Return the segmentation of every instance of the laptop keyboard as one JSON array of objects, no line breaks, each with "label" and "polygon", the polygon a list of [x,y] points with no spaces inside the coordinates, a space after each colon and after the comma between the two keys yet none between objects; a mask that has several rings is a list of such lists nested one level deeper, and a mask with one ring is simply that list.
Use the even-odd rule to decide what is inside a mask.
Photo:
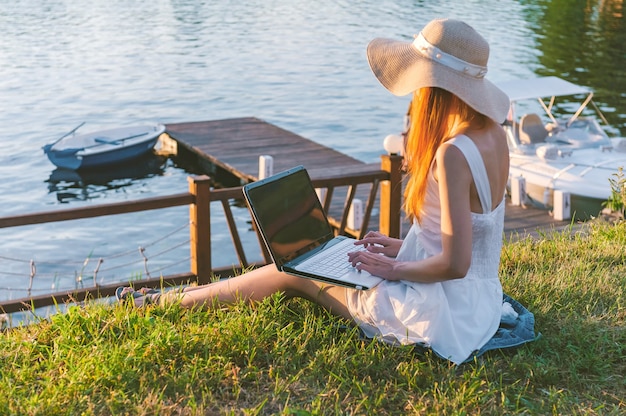
[{"label": "laptop keyboard", "polygon": [[307,262],[306,269],[314,272],[332,277],[338,278],[350,271],[355,269],[348,260],[348,253],[358,251],[365,250],[362,245],[355,246],[351,241],[346,244],[339,244],[336,250],[328,250]]}]

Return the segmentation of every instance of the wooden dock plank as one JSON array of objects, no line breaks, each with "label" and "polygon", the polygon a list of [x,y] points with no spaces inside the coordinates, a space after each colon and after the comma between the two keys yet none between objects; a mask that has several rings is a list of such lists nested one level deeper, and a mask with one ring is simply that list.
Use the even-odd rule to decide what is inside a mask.
[{"label": "wooden dock plank", "polygon": [[507,204],[505,208],[505,219],[504,230],[506,239],[515,239],[528,235],[535,236],[539,236],[544,233],[552,231],[561,231],[571,227],[573,231],[578,229],[582,223],[569,220],[558,221],[553,218],[548,210],[541,209],[530,206],[525,207],[510,205],[510,199],[507,199]]},{"label": "wooden dock plank", "polygon": [[[166,125],[166,132],[181,146],[247,182],[256,180],[258,175],[258,161],[260,155],[271,155],[274,159],[274,172],[278,172],[301,164],[305,166],[313,178],[323,175],[331,175],[339,176],[372,168],[374,164],[366,164],[349,156],[314,142],[296,134],[254,117],[221,120],[190,122]],[[564,229],[572,225],[570,221],[555,221],[547,211],[531,207],[519,207],[511,205],[507,200],[505,224],[505,233],[507,238],[515,238],[526,235],[538,235],[544,231]],[[371,228],[377,228],[377,222],[372,217]],[[363,189],[358,197],[362,198],[367,194],[367,190]],[[409,225],[404,223],[403,228],[404,232],[408,231]]]},{"label": "wooden dock plank", "polygon": [[271,155],[274,159],[274,173],[302,164],[309,170],[338,166],[363,165],[361,161],[314,142],[296,134],[256,118],[255,117],[172,124],[166,126],[167,133],[181,145],[245,181],[256,180],[258,175],[258,163],[260,155]]}]

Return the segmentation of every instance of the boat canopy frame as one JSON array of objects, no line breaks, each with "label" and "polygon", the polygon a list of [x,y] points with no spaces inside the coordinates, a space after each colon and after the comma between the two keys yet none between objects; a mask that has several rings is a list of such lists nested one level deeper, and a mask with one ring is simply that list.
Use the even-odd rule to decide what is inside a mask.
[{"label": "boat canopy frame", "polygon": [[[586,87],[575,84],[555,76],[508,81],[496,84],[509,96],[511,103],[511,118],[515,120],[515,102],[536,99],[552,122],[558,125],[559,124],[552,111],[557,97],[578,95],[585,94],[586,98],[566,123],[567,128],[575,121],[590,104],[605,125],[609,125],[604,115],[593,101],[593,91]],[[549,97],[548,105],[544,100]]]}]

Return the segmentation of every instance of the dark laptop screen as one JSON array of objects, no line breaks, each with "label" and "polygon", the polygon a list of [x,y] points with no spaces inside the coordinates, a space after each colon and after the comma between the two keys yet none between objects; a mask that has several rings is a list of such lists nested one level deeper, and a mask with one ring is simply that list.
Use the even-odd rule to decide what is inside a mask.
[{"label": "dark laptop screen", "polygon": [[316,193],[312,186],[307,171],[299,167],[278,174],[267,179],[249,185],[247,191],[249,203],[256,216],[257,221],[276,263],[281,265],[288,261],[333,238],[334,234],[328,223]]}]

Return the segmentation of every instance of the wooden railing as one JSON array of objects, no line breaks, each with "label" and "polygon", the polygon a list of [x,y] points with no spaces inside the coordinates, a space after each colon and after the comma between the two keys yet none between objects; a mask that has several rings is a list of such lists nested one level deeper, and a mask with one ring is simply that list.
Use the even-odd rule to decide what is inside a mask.
[{"label": "wooden railing", "polygon": [[[132,281],[135,286],[158,287],[196,282],[202,285],[215,278],[220,278],[237,271],[233,267],[217,268],[212,267],[211,244],[211,202],[221,202],[225,218],[240,265],[239,270],[260,265],[248,263],[234,219],[230,202],[242,198],[242,187],[211,189],[211,180],[205,176],[188,178],[189,188],[187,193],[86,207],[52,211],[0,218],[0,228],[4,228],[122,214],[180,206],[189,204],[190,220],[190,241],[191,261],[190,272]],[[314,187],[326,189],[323,204],[336,233],[361,237],[368,231],[372,212],[378,201],[379,209],[379,231],[393,237],[400,237],[401,171],[402,157],[383,155],[381,166],[371,164],[327,169],[320,171],[309,171]],[[8,313],[68,302],[80,302],[87,299],[112,296],[120,283],[116,282],[68,291],[58,292],[12,300],[0,301],[0,312]],[[347,227],[349,209],[357,193],[358,185],[370,184],[365,205],[363,222],[358,230]],[[343,204],[337,202],[336,189],[347,188]],[[265,264],[271,261],[264,244],[258,240],[265,259]],[[380,199],[376,197],[380,189]],[[339,210],[336,205],[342,205]]]}]

